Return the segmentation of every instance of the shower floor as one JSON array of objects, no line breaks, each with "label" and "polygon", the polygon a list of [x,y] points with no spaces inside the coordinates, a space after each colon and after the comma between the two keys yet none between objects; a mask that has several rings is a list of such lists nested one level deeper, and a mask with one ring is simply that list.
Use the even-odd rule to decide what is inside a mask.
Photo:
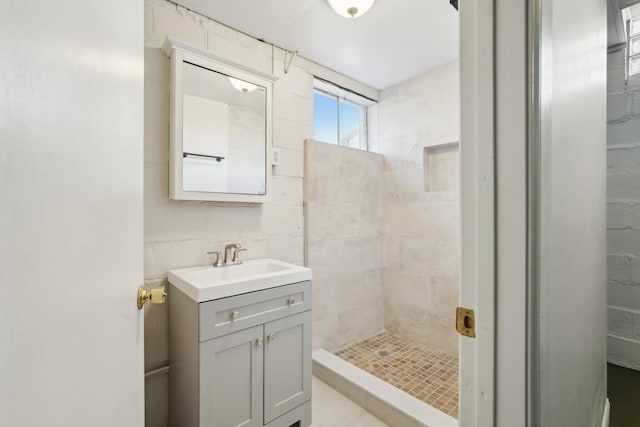
[{"label": "shower floor", "polygon": [[439,352],[400,336],[394,335],[386,331],[362,341],[357,342],[335,352],[335,355],[384,381],[425,402],[431,406],[455,418],[458,418],[458,358]]}]

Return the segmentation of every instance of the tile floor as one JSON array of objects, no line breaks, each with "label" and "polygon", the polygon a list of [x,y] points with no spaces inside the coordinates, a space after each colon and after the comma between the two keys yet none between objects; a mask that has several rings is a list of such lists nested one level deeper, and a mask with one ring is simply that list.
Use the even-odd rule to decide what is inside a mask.
[{"label": "tile floor", "polygon": [[322,381],[314,376],[312,380],[312,427],[388,427],[387,425],[338,392]]},{"label": "tile floor", "polygon": [[334,353],[345,360],[455,418],[458,418],[458,359],[454,357],[431,349],[400,336],[394,335],[388,332],[383,332],[375,336],[348,346]]}]

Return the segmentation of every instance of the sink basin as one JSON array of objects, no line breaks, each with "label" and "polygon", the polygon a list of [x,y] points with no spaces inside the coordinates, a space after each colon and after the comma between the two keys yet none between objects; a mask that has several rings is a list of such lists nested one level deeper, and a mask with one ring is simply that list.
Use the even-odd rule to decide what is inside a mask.
[{"label": "sink basin", "polygon": [[246,260],[241,264],[222,267],[204,266],[171,270],[168,273],[169,282],[197,302],[202,302],[275,287],[312,279],[312,271],[308,268],[271,259]]}]

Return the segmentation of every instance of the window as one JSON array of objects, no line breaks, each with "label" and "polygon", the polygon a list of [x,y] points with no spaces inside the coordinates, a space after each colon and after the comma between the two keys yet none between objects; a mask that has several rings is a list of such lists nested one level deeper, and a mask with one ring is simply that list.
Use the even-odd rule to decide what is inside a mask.
[{"label": "window", "polygon": [[623,19],[624,19],[627,38],[627,63],[628,65],[627,72],[628,78],[640,74],[640,4],[636,4],[634,5],[622,10]]},{"label": "window", "polygon": [[367,150],[367,111],[370,106],[375,105],[374,101],[316,78],[314,85],[314,140],[357,149]]},{"label": "window", "polygon": [[629,20],[629,38],[628,42],[629,62],[629,76],[640,74],[640,16],[639,16]]}]

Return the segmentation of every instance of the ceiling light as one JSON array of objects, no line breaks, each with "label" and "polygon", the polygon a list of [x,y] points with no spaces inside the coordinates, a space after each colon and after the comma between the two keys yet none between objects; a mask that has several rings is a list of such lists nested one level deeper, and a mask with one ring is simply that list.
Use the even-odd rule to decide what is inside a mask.
[{"label": "ceiling light", "polygon": [[331,7],[340,15],[347,18],[355,18],[361,16],[367,12],[371,7],[376,0],[328,0]]},{"label": "ceiling light", "polygon": [[232,77],[228,77],[233,87],[238,90],[242,92],[247,93],[254,91],[257,87],[257,85],[241,80]]}]

